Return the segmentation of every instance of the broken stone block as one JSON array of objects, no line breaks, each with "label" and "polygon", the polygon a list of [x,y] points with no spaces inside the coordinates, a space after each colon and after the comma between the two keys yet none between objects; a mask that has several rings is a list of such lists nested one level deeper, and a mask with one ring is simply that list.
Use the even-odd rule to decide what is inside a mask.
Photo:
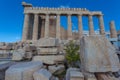
[{"label": "broken stone block", "polygon": [[106,73],[96,73],[97,80],[120,80],[119,78],[115,78],[115,77],[110,75]]},{"label": "broken stone block", "polygon": [[39,48],[38,50],[37,48],[38,54],[57,54],[58,52],[57,48]]},{"label": "broken stone block", "polygon": [[23,49],[19,49],[13,52],[12,60],[18,61],[23,60],[23,59],[25,56],[25,51]]},{"label": "broken stone block", "polygon": [[117,78],[119,78],[120,76],[120,70],[116,72],[113,72],[113,75]]},{"label": "broken stone block", "polygon": [[80,53],[82,68],[82,70],[84,70],[88,72],[108,72],[110,71],[115,72],[119,70],[120,68],[119,60],[116,54],[116,51],[114,47],[105,37],[101,36],[86,36],[82,38],[80,44],[80,46],[82,46],[80,49]]},{"label": "broken stone block", "polygon": [[32,52],[25,52],[25,59],[31,59],[33,56]]},{"label": "broken stone block", "polygon": [[59,80],[59,78],[54,76],[52,76],[50,80]]},{"label": "broken stone block", "polygon": [[75,68],[69,68],[67,71],[66,76],[66,80],[84,80],[84,76],[80,71],[79,69]]},{"label": "broken stone block", "polygon": [[41,39],[34,43],[36,45],[40,47],[53,47],[58,46],[59,40],[55,38],[41,38]]},{"label": "broken stone block", "polygon": [[33,61],[40,61],[46,64],[55,64],[55,63],[60,61],[63,62],[65,58],[64,55],[38,55],[40,56],[35,56],[33,57]]},{"label": "broken stone block", "polygon": [[35,46],[27,45],[24,47],[24,50],[27,52],[31,52],[36,50],[36,47]]},{"label": "broken stone block", "polygon": [[94,74],[95,73],[84,73],[85,80],[97,80]]},{"label": "broken stone block", "polygon": [[16,62],[6,61],[1,61],[0,64],[0,80],[5,80],[5,71],[12,65],[16,64]]},{"label": "broken stone block", "polygon": [[63,65],[54,65],[52,66],[48,66],[48,70],[53,74],[54,73],[59,74],[65,70],[65,66]]},{"label": "broken stone block", "polygon": [[38,71],[34,72],[33,76],[34,78],[34,80],[50,80],[50,79],[52,76],[52,74],[48,71],[45,69],[41,69]]},{"label": "broken stone block", "polygon": [[82,73],[78,71],[70,71],[70,80],[84,80],[84,77]]},{"label": "broken stone block", "polygon": [[31,61],[33,62],[22,62],[12,66],[6,71],[5,76],[5,80],[33,80],[33,73],[41,68],[42,68],[43,65],[42,62],[37,62]]}]

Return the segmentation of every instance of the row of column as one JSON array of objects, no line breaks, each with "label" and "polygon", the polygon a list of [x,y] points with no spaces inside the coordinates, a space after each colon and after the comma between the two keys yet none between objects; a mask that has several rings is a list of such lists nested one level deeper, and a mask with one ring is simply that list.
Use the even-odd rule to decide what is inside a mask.
[{"label": "row of column", "polygon": [[[33,40],[37,40],[38,38],[38,28],[39,20],[39,16],[40,15],[36,14],[34,16],[33,34],[32,37]],[[26,40],[27,40],[28,33],[29,23],[29,14],[25,14],[24,26],[23,33],[23,38],[21,39]],[[88,15],[89,30],[89,35],[94,35],[95,34],[94,29],[92,15]],[[57,19],[56,24],[56,38],[60,39],[60,14],[57,14],[56,17],[56,21]],[[45,38],[49,37],[49,14],[46,14],[45,21],[45,32],[44,36]],[[78,27],[79,31],[78,29],[79,33],[79,38],[81,38],[83,34],[82,18],[82,14],[79,14],[78,17],[78,23],[79,29]],[[71,18],[71,14],[69,14],[68,17],[68,38],[69,40],[72,39],[72,27]],[[101,15],[98,16],[99,20],[100,32],[101,35],[104,35],[105,33],[104,29],[104,25],[103,16]]]}]

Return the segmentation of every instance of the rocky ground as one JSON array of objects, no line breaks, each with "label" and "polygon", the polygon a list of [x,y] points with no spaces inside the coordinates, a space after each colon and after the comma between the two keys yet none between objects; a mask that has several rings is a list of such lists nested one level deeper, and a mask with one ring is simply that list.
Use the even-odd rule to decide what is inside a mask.
[{"label": "rocky ground", "polygon": [[85,37],[79,41],[77,42],[83,47],[80,47],[80,52],[81,63],[76,63],[81,66],[77,67],[70,67],[64,62],[66,61],[65,56],[64,45],[69,41],[59,41],[58,39],[50,38],[44,38],[39,40],[39,41],[30,42],[26,42],[6,43],[0,43],[0,60],[1,58],[0,65],[0,80],[120,80],[120,65],[118,57],[119,57],[119,51],[116,51],[116,50],[110,43],[106,38],[99,36],[91,36],[89,37]]}]

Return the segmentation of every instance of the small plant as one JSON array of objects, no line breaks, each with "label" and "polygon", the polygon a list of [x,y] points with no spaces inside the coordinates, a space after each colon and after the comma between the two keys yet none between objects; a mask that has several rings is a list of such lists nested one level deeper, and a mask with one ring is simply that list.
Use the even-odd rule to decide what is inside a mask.
[{"label": "small plant", "polygon": [[32,42],[29,42],[29,44],[32,44]]},{"label": "small plant", "polygon": [[64,49],[66,53],[65,56],[66,59],[69,66],[71,67],[75,67],[76,66],[76,62],[79,61],[80,61],[80,57],[78,52],[80,48],[80,46],[73,41],[70,41],[66,46],[65,44],[65,49]]}]

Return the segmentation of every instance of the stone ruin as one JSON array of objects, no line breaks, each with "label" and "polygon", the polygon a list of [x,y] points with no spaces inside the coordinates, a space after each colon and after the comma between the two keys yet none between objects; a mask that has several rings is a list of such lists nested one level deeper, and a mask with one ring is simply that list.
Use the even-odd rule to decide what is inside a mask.
[{"label": "stone ruin", "polygon": [[[118,59],[117,52],[118,52],[114,46],[105,38],[104,25],[102,14],[101,12],[91,12],[85,9],[59,8],[38,8],[32,7],[32,4],[30,4],[23,2],[22,5],[23,5],[25,9],[24,11],[25,15],[24,26],[23,32],[22,41],[14,43],[0,43],[0,80],[120,80],[120,60]],[[66,68],[65,63],[66,60],[65,57],[64,45],[68,43],[70,40],[74,40],[72,33],[71,26],[71,15],[75,14],[79,17],[79,35],[77,40],[77,44],[79,44],[80,48],[79,56],[81,60],[81,63],[76,63],[80,65],[79,68],[74,67],[72,68]],[[83,15],[88,16],[89,20],[90,31],[89,36],[83,36],[82,29],[81,21],[81,16],[85,16]],[[62,15],[63,14],[68,16],[68,22],[69,28],[67,31],[61,30],[64,32],[60,32],[60,15]],[[99,16],[100,30],[100,35],[96,35],[94,32],[93,25],[92,16]],[[50,33],[53,31],[49,31],[48,27],[53,25],[48,25],[50,21],[48,20],[53,20],[53,22],[56,21],[56,29],[53,30],[53,27],[51,30],[55,31],[57,33]],[[114,27],[114,22],[110,22],[111,30],[111,35],[112,39],[117,37],[116,31]],[[57,14],[57,18],[55,20],[53,17],[49,19],[49,17],[51,13]],[[62,76],[63,72],[67,73],[61,78],[55,75],[61,74]],[[41,25],[41,29],[40,30],[38,25],[40,20],[42,21]],[[29,23],[30,20],[33,23]],[[64,33],[63,35],[59,33]],[[33,17],[34,15],[34,19],[33,21]],[[46,15],[41,15],[44,14]]]}]

